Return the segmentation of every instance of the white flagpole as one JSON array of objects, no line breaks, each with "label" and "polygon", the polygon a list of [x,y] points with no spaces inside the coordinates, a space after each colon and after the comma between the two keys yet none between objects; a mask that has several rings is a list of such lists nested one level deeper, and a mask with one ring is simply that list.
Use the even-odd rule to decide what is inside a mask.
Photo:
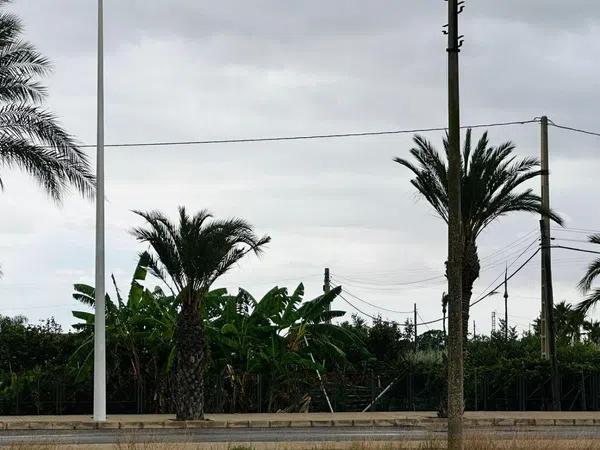
[{"label": "white flagpole", "polygon": [[97,109],[97,162],[96,211],[96,239],[95,272],[95,319],[94,342],[94,420],[98,422],[106,420],[106,368],[105,345],[105,257],[104,178],[104,79],[103,16],[103,0],[98,0],[98,43],[97,56],[98,60]]}]

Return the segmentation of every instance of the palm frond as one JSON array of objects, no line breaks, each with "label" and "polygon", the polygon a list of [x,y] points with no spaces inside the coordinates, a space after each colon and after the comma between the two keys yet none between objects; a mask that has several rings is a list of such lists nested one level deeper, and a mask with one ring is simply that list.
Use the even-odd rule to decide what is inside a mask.
[{"label": "palm frond", "polygon": [[[48,60],[29,43],[21,40],[22,26],[20,19],[10,13],[0,12],[0,102],[5,103],[0,108],[0,164],[9,167],[20,168],[32,175],[54,200],[59,201],[71,186],[86,197],[93,197],[95,189],[95,178],[92,173],[86,155],[76,144],[74,140],[59,124],[55,116],[33,104],[42,102],[46,94],[45,87],[40,83],[39,78],[49,73],[51,66]],[[6,4],[7,0],[0,0],[0,7]],[[0,187],[4,187],[1,178]]]},{"label": "palm frond", "polygon": [[589,265],[583,278],[579,281],[578,286],[583,293],[587,293],[591,288],[592,284],[596,278],[600,275],[600,258],[597,258]]},{"label": "palm frond", "polygon": [[163,214],[157,211],[144,212],[135,210],[134,213],[145,219],[149,227],[140,227],[132,229],[132,233],[139,241],[149,243],[156,256],[151,257],[148,266],[153,274],[166,282],[167,276],[174,284],[179,294],[185,293],[183,301],[205,295],[214,281],[229,270],[248,253],[252,252],[258,255],[270,240],[268,236],[258,237],[251,226],[243,220],[237,218],[226,220],[214,220],[209,212],[204,210],[190,216],[184,207],[179,207],[179,223],[173,223]]},{"label": "palm frond", "polygon": [[71,157],[59,153],[55,150],[31,144],[25,140],[16,138],[6,135],[0,135],[0,164],[10,168],[18,168],[33,176],[42,187],[55,201],[59,202],[72,184],[78,191],[87,196],[92,196],[95,189],[95,178],[91,173],[85,160],[74,161]]},{"label": "palm frond", "polygon": [[583,314],[587,314],[591,309],[600,303],[600,289],[594,289],[589,295],[576,306],[576,311],[577,311]]}]

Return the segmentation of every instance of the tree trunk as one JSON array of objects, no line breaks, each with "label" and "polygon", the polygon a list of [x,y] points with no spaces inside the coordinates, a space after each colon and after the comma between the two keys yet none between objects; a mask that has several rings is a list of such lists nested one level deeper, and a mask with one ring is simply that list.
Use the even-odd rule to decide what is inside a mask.
[{"label": "tree trunk", "polygon": [[472,291],[474,282],[478,279],[480,272],[480,264],[477,252],[477,248],[475,240],[467,237],[464,243],[462,266],[462,316],[463,338],[466,343],[467,339],[470,313],[470,304],[472,297]]},{"label": "tree trunk", "polygon": [[200,420],[204,418],[204,381],[203,377],[204,359],[204,330],[198,302],[184,302],[178,317],[175,337],[177,349],[174,371],[175,375],[174,397],[177,420]]}]

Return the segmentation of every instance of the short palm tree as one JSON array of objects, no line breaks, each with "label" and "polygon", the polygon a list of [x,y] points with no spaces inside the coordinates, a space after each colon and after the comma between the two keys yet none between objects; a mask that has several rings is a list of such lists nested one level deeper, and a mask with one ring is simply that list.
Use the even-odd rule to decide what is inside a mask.
[{"label": "short palm tree", "polygon": [[204,324],[201,312],[204,300],[215,280],[229,270],[250,251],[258,255],[271,238],[256,236],[251,226],[241,219],[213,220],[211,214],[204,210],[192,216],[188,215],[184,207],[180,207],[178,224],[173,223],[159,211],[145,212],[134,212],[146,220],[148,228],[135,228],[132,233],[139,241],[148,243],[154,252],[149,261],[149,268],[154,275],[170,286],[174,293],[179,309],[175,334],[176,354],[174,366],[174,400],[177,419],[182,420],[196,420],[204,418],[204,402],[203,372],[205,359]]},{"label": "short palm tree", "polygon": [[[585,299],[577,305],[577,309],[582,312],[586,313],[600,302],[600,288],[592,289],[592,285],[600,273],[600,258],[596,258],[588,267],[586,273],[579,283],[579,287],[583,294],[588,295]],[[595,234],[588,237],[589,242],[595,244],[600,244],[600,234]]]},{"label": "short palm tree", "polygon": [[[21,40],[22,26],[20,20],[12,14],[0,10],[0,166],[8,168],[18,168],[33,176],[41,186],[54,200],[59,201],[71,185],[85,195],[92,195],[94,190],[94,177],[91,172],[86,156],[77,146],[71,136],[59,126],[55,117],[40,107],[46,95],[45,87],[40,84],[39,79],[50,72],[50,63],[31,44]],[[4,6],[9,0],[0,0],[0,7]],[[5,187],[0,173],[0,188]]]},{"label": "short palm tree", "polygon": [[[462,157],[462,190],[461,195],[463,236],[464,242],[462,268],[463,333],[467,335],[471,297],[474,282],[479,278],[480,266],[476,242],[477,238],[488,225],[500,217],[509,213],[521,211],[533,213],[543,213],[556,222],[562,223],[560,217],[552,211],[544,211],[540,197],[529,188],[516,192],[525,183],[542,174],[538,161],[534,158],[517,159],[513,152],[515,147],[510,141],[495,147],[489,145],[487,133],[483,134],[473,149],[471,145],[471,130],[467,130]],[[417,164],[403,158],[395,158],[395,161],[411,170],[416,177],[410,181],[425,198],[444,221],[448,222],[447,167],[446,160],[424,137],[416,135],[414,139],[414,146],[410,151]],[[448,143],[446,138],[443,145],[447,155]]]}]

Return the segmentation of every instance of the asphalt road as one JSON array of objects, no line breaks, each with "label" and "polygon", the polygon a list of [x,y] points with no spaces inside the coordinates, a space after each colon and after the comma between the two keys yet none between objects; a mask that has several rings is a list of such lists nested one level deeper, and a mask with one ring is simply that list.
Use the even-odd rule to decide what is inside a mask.
[{"label": "asphalt road", "polygon": [[[107,444],[140,442],[149,443],[190,443],[249,442],[288,442],[365,441],[413,441],[438,439],[445,439],[445,433],[422,430],[395,428],[338,428],[324,427],[322,428],[291,428],[271,429],[267,428],[221,429],[186,429],[141,430],[45,431],[5,431],[0,434],[0,446],[16,444],[51,444],[58,445],[81,444]],[[568,426],[552,427],[538,427],[533,428],[503,429],[496,428],[467,430],[468,434],[480,434],[491,435],[499,439],[512,439],[516,437],[542,439],[600,439],[600,427],[572,427]]]}]

